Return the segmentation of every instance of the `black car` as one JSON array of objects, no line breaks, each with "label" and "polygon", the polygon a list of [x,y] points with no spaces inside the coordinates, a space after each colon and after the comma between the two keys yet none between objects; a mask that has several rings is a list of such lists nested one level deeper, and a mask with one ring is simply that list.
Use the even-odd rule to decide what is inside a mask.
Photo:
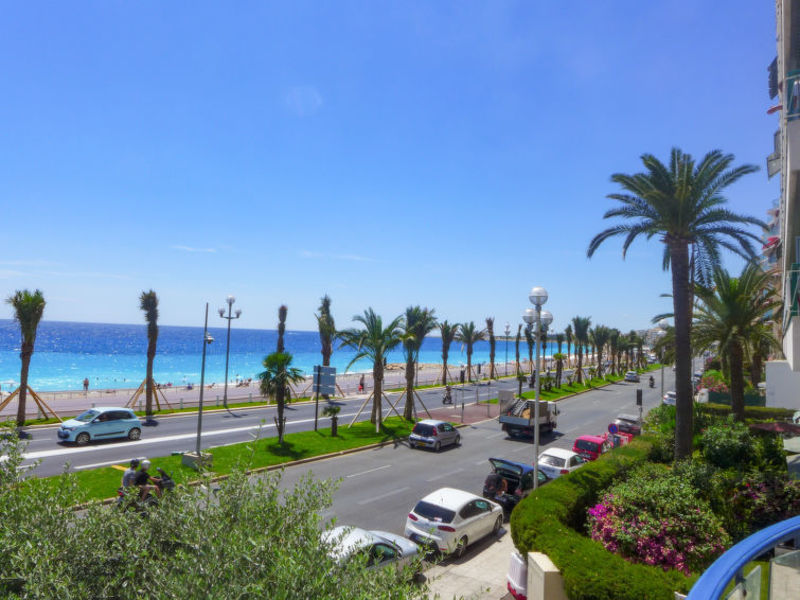
[{"label": "black car", "polygon": [[[483,496],[496,502],[502,506],[506,515],[510,513],[520,500],[529,494],[533,489],[533,468],[530,464],[521,463],[504,459],[490,458],[489,461],[492,466],[492,473],[487,476],[483,488]],[[538,474],[538,485],[542,486],[551,479],[539,469]]]}]

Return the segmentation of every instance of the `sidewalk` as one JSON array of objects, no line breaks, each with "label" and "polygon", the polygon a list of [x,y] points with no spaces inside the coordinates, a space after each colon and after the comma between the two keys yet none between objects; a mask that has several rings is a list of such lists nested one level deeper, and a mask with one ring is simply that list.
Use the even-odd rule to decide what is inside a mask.
[{"label": "sidewalk", "polygon": [[497,538],[491,536],[469,547],[464,557],[460,560],[446,559],[426,572],[430,587],[429,599],[451,600],[463,598],[467,600],[497,600],[511,597],[506,588],[506,576],[513,547],[509,526],[507,522]]}]

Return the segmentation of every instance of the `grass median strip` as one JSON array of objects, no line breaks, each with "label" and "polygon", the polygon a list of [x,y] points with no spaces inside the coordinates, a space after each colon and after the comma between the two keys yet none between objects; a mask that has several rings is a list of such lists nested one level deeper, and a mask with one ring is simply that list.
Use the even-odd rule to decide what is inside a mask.
[{"label": "grass median strip", "polygon": [[[374,424],[367,422],[356,423],[350,428],[340,424],[337,437],[331,437],[330,428],[286,434],[283,445],[278,444],[277,437],[263,438],[253,441],[212,448],[208,450],[213,456],[213,476],[228,474],[236,467],[256,469],[353,449],[377,443],[403,439],[410,434],[414,424],[393,416],[385,420],[380,432],[376,434]],[[76,479],[81,492],[80,502],[106,499],[114,496],[120,484],[122,472],[115,466],[78,471],[69,475]],[[163,457],[149,457],[152,463],[150,474],[157,475],[156,468],[160,467],[172,476],[179,485],[199,478],[197,472],[182,465],[180,454]],[[44,479],[46,485],[58,486],[60,477],[56,476]]]}]

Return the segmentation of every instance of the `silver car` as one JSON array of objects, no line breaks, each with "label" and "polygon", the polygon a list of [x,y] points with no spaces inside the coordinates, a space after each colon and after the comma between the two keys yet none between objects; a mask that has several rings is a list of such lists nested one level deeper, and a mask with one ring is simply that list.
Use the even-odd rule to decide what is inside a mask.
[{"label": "silver car", "polygon": [[412,449],[418,446],[432,448],[437,452],[444,446],[451,445],[459,445],[461,440],[458,430],[449,423],[445,421],[428,419],[417,422],[409,437],[409,445]]}]

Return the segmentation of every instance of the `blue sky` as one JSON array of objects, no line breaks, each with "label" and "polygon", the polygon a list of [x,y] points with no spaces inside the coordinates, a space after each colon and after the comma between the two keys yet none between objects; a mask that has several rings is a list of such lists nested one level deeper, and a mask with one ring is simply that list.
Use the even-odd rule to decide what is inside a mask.
[{"label": "blue sky", "polygon": [[724,3],[693,0],[653,2],[403,2],[30,2],[5,4],[0,24],[0,103],[1,295],[26,287],[45,291],[48,320],[139,323],[138,293],[151,287],[159,293],[163,324],[201,325],[206,300],[213,310],[234,293],[243,327],[275,328],[279,303],[289,305],[289,329],[313,329],[320,296],[328,292],[339,327],[369,306],[390,318],[412,303],[429,306],[450,321],[519,322],[531,285],[547,287],[557,330],[578,314],[623,330],[647,327],[653,314],[669,309],[670,278],[660,269],[661,245],[656,241],[636,243],[623,263],[620,240],[610,241],[589,261],[584,254],[590,238],[609,225],[601,216],[612,204],[610,174],[637,171],[644,151],[666,158],[672,145],[699,156],[717,147],[763,169],[729,189],[730,208],[762,218],[778,192],[777,177],[768,182],[764,166],[778,118],[768,115],[767,67],[776,53],[774,6],[745,0]]}]

